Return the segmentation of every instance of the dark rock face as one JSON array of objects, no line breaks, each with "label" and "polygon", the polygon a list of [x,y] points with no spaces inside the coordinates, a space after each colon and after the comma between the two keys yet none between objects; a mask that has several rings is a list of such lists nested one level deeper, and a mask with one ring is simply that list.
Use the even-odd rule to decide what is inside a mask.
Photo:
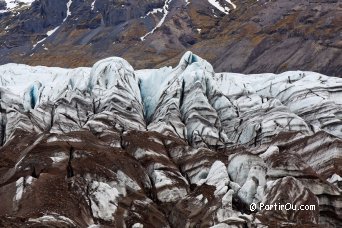
[{"label": "dark rock face", "polygon": [[4,1],[0,1],[0,10],[5,10],[6,8],[6,2]]},{"label": "dark rock face", "polygon": [[[187,49],[206,58],[218,71],[246,73],[281,72],[289,70],[307,70],[319,72],[327,75],[340,77],[342,69],[341,62],[341,4],[337,1],[260,1],[234,0],[231,5],[226,1],[219,1],[218,6],[211,5],[208,0],[187,1],[181,0],[143,0],[115,1],[103,0],[67,1],[41,0],[9,10],[4,10],[0,15],[0,63],[16,62],[38,65],[69,67],[90,66],[100,59],[110,56],[120,56],[130,61],[135,68],[151,68],[177,64],[178,60]],[[146,56],[142,61],[141,56]]]},{"label": "dark rock face", "polygon": [[116,26],[123,23],[145,16],[147,13],[156,8],[162,8],[164,4],[164,0],[144,1],[133,0],[127,1],[121,1],[116,2],[104,0],[95,1],[94,7],[101,12],[104,22],[106,26]]},{"label": "dark rock face", "polygon": [[44,23],[44,27],[53,26],[58,26],[63,20],[67,15],[67,0],[61,1],[59,1],[41,0],[39,3],[41,4],[35,4],[38,9],[39,9],[39,16],[43,18]]},{"label": "dark rock face", "polygon": [[[108,58],[100,61],[90,68],[63,69],[10,64],[0,66],[1,83],[0,98],[0,134],[1,138],[0,159],[0,225],[4,227],[237,227],[322,227],[340,227],[342,214],[341,176],[342,158],[342,125],[341,114],[342,83],[341,79],[310,72],[288,72],[281,74],[244,75],[228,73],[215,73],[210,63],[189,52],[184,55],[176,68],[166,68],[136,71],[128,62],[120,58]],[[291,210],[267,209],[263,205],[282,205],[291,204]],[[310,210],[294,210],[302,206],[311,206]],[[250,204],[257,205],[254,211]]]}]

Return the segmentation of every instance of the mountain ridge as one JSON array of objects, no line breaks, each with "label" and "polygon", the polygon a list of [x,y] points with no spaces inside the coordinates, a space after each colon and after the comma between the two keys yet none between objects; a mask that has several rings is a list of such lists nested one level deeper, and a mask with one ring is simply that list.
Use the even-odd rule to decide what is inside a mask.
[{"label": "mountain ridge", "polygon": [[[301,1],[297,2],[271,1],[254,1],[240,0],[233,1],[235,8],[227,1],[220,1],[222,8],[217,8],[208,1],[185,1],[181,0],[163,1],[130,1],[126,3],[112,3],[107,0],[77,2],[42,0],[33,2],[31,6],[19,12],[1,13],[0,18],[0,49],[1,63],[15,62],[28,64],[66,67],[91,66],[97,61],[106,57],[119,56],[128,60],[136,69],[153,68],[168,65],[176,66],[179,58],[188,50],[205,58],[219,71],[242,73],[261,73],[266,72],[279,73],[290,70],[308,70],[339,77],[341,73],[341,25],[342,17],[341,4],[337,1]],[[225,6],[229,8],[229,12],[221,11]],[[144,61],[139,57],[145,55]],[[68,16],[68,2],[70,11]]]}]

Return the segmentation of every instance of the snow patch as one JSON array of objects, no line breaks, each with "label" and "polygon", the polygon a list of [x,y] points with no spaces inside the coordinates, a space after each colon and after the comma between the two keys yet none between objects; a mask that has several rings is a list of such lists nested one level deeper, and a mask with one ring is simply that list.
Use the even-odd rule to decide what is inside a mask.
[{"label": "snow patch", "polygon": [[55,163],[57,163],[68,159],[70,157],[66,156],[66,154],[62,152],[58,152],[60,153],[55,153],[53,157],[50,157],[51,160]]},{"label": "snow patch", "polygon": [[[209,0],[207,1],[217,9],[222,12],[222,13],[227,14],[229,13],[230,9],[225,3],[225,5],[221,5],[219,1],[217,0]],[[226,0],[226,2],[232,6],[234,8],[232,9],[236,9],[236,5],[230,0]]]},{"label": "snow patch", "polygon": [[151,15],[153,15],[159,13],[163,13],[164,9],[163,11],[163,8],[154,8],[154,9],[148,12],[145,16],[141,16],[141,18],[145,18]]},{"label": "snow patch", "polygon": [[5,0],[7,9],[5,10],[1,10],[0,14],[1,13],[5,13],[3,12],[11,11],[17,8],[22,4],[24,4],[24,6],[30,5],[29,6],[36,0]]},{"label": "snow patch", "polygon": [[91,207],[93,214],[94,217],[102,219],[107,221],[111,221],[114,219],[113,215],[115,212],[117,208],[117,206],[119,194],[118,190],[114,187],[111,187],[109,184],[102,182],[93,181],[91,188]]},{"label": "snow patch", "polygon": [[23,177],[19,178],[16,182],[16,191],[15,200],[18,201],[21,199],[24,191],[24,182],[25,178]]},{"label": "snow patch", "polygon": [[214,193],[216,195],[221,195],[225,194],[228,190],[229,178],[228,174],[227,169],[224,163],[220,161],[215,161],[212,165],[206,178],[201,180],[197,183],[197,185],[201,185],[205,183],[216,187],[216,189]]},{"label": "snow patch", "polygon": [[342,182],[342,177],[335,173],[336,174],[334,174],[329,178],[326,180],[330,183]]},{"label": "snow patch", "polygon": [[68,225],[76,226],[76,224],[70,219],[64,216],[63,216],[56,214],[52,214],[54,215],[45,215],[41,217],[37,218],[31,218],[27,221],[31,222],[42,223],[56,222],[60,222],[64,223]]},{"label": "snow patch", "polygon": [[[63,20],[62,24],[56,27],[55,28],[48,31],[47,31],[46,35],[47,35],[46,37],[40,40],[35,44],[33,46],[32,50],[36,48],[35,47],[41,43],[42,43],[49,37],[54,34],[67,19],[71,14],[70,7],[72,3],[72,0],[69,0],[67,4],[67,12],[66,16]],[[46,48],[45,50],[47,50]]]},{"label": "snow patch", "polygon": [[279,152],[279,148],[276,146],[270,146],[264,153],[260,155],[261,158],[265,160],[274,154],[278,154]]},{"label": "snow patch", "polygon": [[93,11],[95,7],[95,4],[96,0],[94,0],[91,4],[91,10]]},{"label": "snow patch", "polygon": [[73,0],[69,0],[67,4],[67,14],[63,21],[63,24],[70,15],[71,17],[70,5],[71,7],[72,1]]},{"label": "snow patch", "polygon": [[21,200],[25,191],[25,188],[33,183],[34,179],[32,176],[28,176],[26,177],[21,177],[17,180],[15,184],[16,184],[16,193],[14,197],[14,201],[17,202]]},{"label": "snow patch", "polygon": [[132,228],[143,228],[144,227],[143,224],[139,223],[134,223],[136,224],[133,224]]},{"label": "snow patch", "polygon": [[168,15],[169,11],[168,12],[169,8],[169,4],[170,4],[172,0],[166,0],[164,5],[163,8],[163,16],[157,25],[149,32],[144,35],[145,36],[140,37],[141,41],[144,41],[147,36],[154,33],[154,32],[157,28],[161,27],[165,20],[167,15]]}]

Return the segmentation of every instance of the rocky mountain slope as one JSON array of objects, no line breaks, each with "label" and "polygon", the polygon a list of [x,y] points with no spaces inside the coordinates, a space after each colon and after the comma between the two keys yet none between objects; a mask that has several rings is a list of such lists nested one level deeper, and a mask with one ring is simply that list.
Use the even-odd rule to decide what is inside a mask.
[{"label": "rocky mountain slope", "polygon": [[328,75],[340,77],[342,72],[341,42],[342,6],[339,0],[299,0],[295,1],[243,0],[130,0],[123,1],[99,0],[5,0],[0,0],[0,64],[12,62],[39,65],[67,67],[91,66],[100,59],[111,56],[120,56],[129,61],[136,69],[160,67],[166,65],[177,65],[179,58],[188,50],[203,56],[219,71],[242,73],[260,73],[267,72],[278,73],[290,70],[307,70],[319,72]]},{"label": "rocky mountain slope", "polygon": [[[228,227],[341,227],[342,223],[342,79],[311,72],[291,71],[277,75],[273,74],[245,75],[230,73],[216,73],[208,62],[188,51],[175,68],[169,67],[146,70],[136,70],[124,59],[113,57],[99,61],[91,68],[64,69],[11,64],[0,66],[0,123],[1,146],[0,151],[0,227]],[[262,205],[291,204],[298,208],[302,205],[313,205],[312,210],[266,210]],[[249,206],[253,203],[258,206],[254,212]]]}]

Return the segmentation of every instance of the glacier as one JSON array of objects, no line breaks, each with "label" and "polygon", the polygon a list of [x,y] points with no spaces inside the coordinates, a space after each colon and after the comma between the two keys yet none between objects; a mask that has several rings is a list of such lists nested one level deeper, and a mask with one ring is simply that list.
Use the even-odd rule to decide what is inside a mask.
[{"label": "glacier", "polygon": [[[5,213],[15,217],[25,216],[25,223],[55,226],[86,227],[101,225],[109,225],[119,227],[137,224],[148,227],[183,227],[203,224],[209,227],[228,227],[234,224],[240,227],[247,225],[268,225],[277,222],[296,224],[304,222],[308,224],[338,224],[342,206],[341,188],[342,134],[342,79],[306,71],[294,71],[277,74],[270,73],[246,75],[234,73],[216,73],[209,62],[190,52],[185,52],[176,67],[135,70],[125,59],[113,57],[100,60],[91,67],[68,69],[54,67],[30,66],[12,63],[0,66],[0,132],[1,136],[0,161],[0,196],[4,200],[0,223]],[[247,208],[250,203],[270,204],[287,198],[293,203],[317,205],[317,210],[306,213],[279,212],[273,217],[271,212],[259,209],[253,213]]]},{"label": "glacier", "polygon": [[[69,102],[75,98],[91,101],[101,109],[86,115],[91,119],[97,115],[104,114],[106,105],[109,96],[115,96],[117,105],[121,102],[119,110],[124,107],[128,110],[137,109],[140,128],[162,132],[171,132],[193,143],[199,141],[209,145],[227,145],[233,143],[251,143],[258,139],[258,133],[265,141],[268,135],[285,130],[293,131],[297,130],[309,135],[316,131],[323,130],[336,136],[342,137],[341,115],[342,95],[341,89],[342,79],[330,77],[313,72],[293,71],[277,75],[273,74],[246,75],[231,73],[215,73],[210,63],[189,52],[182,57],[178,66],[174,68],[166,67],[159,69],[148,69],[135,71],[125,60],[115,57],[102,60],[97,63],[91,68],[66,69],[40,66],[32,67],[19,64],[7,64],[0,67],[0,88],[2,92],[2,101],[6,103],[7,108],[16,105],[20,107],[18,111],[36,113],[41,106],[58,102],[63,98]],[[259,119],[262,112],[263,118]]]}]

